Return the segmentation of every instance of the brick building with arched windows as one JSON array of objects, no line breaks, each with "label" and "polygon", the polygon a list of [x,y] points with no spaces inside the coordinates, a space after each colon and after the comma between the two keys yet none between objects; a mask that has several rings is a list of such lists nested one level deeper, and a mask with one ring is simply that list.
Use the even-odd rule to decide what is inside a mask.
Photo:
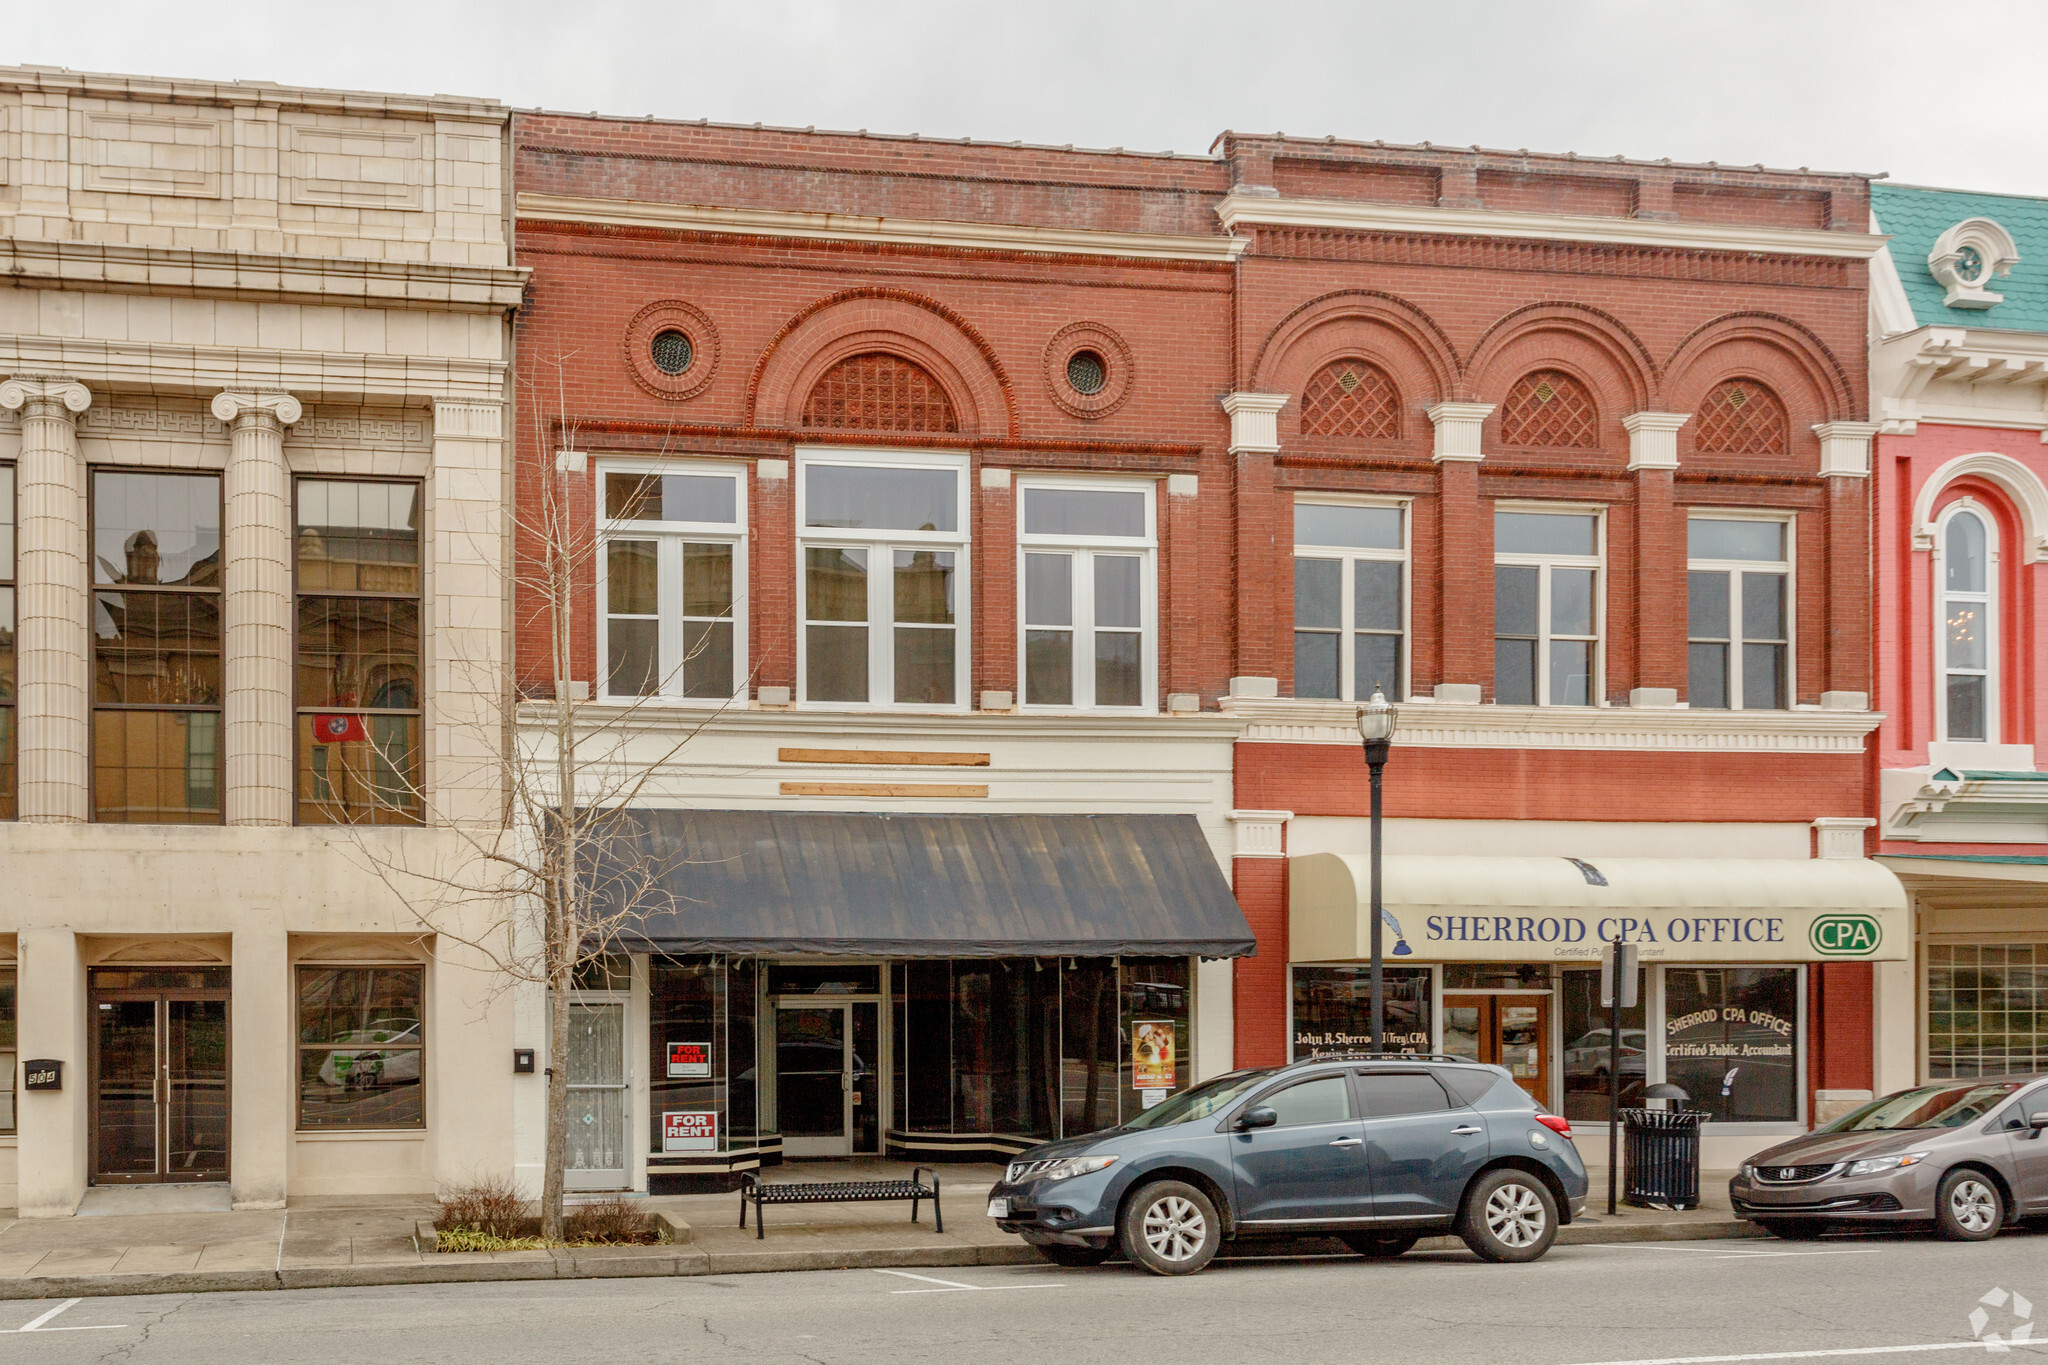
[{"label": "brick building with arched windows", "polygon": [[[1176,157],[532,113],[514,125],[518,259],[533,275],[519,330],[521,504],[556,497],[598,535],[565,677],[527,616],[517,655],[524,695],[591,697],[628,758],[676,753],[641,794],[648,828],[692,851],[675,911],[647,924],[578,1005],[609,1052],[586,1087],[600,1141],[579,1164],[586,1185],[646,1188],[717,1178],[784,1154],[1001,1152],[1112,1122],[1207,1074],[1361,1042],[1365,771],[1353,712],[1377,688],[1400,705],[1386,831],[1395,1032],[1402,1044],[1500,1061],[1553,1109],[1604,1118],[1605,1058],[1588,1047],[1599,942],[1618,932],[1641,942],[1648,971],[1622,1080],[1679,1082],[1708,1110],[1707,1164],[1725,1165],[1870,1093],[1877,1067],[1874,977],[1908,952],[1903,893],[1864,852],[1872,800],[1866,322],[1873,237],[1864,177],[1224,135],[1212,155]],[[1813,930],[1826,914],[1856,915],[1875,937],[1846,955]]]}]

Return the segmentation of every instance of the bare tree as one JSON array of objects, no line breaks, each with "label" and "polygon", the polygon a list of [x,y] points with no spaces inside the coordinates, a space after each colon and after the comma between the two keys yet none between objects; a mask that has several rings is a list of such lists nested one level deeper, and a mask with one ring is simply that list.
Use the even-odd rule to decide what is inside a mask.
[{"label": "bare tree", "polygon": [[[503,569],[521,639],[545,641],[550,676],[514,686],[512,662],[497,656],[449,660],[504,704],[438,720],[471,739],[476,761],[501,797],[497,819],[436,818],[420,779],[417,746],[404,726],[344,726],[332,774],[301,794],[353,829],[355,852],[424,929],[467,946],[483,961],[498,991],[534,985],[546,992],[549,1025],[542,1236],[561,1237],[568,1140],[570,1004],[579,969],[602,961],[651,916],[680,909],[670,878],[686,856],[650,852],[634,811],[650,784],[673,771],[681,751],[731,703],[685,715],[650,704],[689,661],[714,648],[710,630],[697,624],[676,667],[663,674],[652,650],[613,674],[605,701],[591,680],[575,680],[578,644],[595,636],[591,593],[604,543],[599,523],[606,515],[630,518],[662,490],[658,465],[609,508],[577,496],[588,483],[573,424],[563,412],[558,364],[554,395],[527,394],[533,448],[543,462],[510,511],[510,548],[489,545],[491,532],[471,532]],[[375,837],[367,827],[425,820],[449,835],[428,854]],[[733,594],[725,620],[744,607]]]}]

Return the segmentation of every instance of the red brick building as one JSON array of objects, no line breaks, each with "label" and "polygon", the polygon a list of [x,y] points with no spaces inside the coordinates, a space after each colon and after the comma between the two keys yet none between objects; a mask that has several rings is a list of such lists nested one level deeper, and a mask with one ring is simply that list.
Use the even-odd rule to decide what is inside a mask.
[{"label": "red brick building", "polygon": [[[831,843],[845,895],[813,917],[764,865],[759,911],[711,903],[757,930],[652,935],[623,992],[627,1125],[649,1134],[631,1180],[723,1172],[786,1152],[1006,1150],[1101,1123],[1201,1076],[1357,1039],[1365,779],[1352,714],[1377,683],[1403,710],[1388,780],[1387,862],[1397,1031],[1405,1044],[1499,1060],[1554,1108],[1602,1115],[1586,968],[1611,932],[1641,940],[1649,978],[1623,1081],[1678,1080],[1710,1109],[1709,1165],[1757,1148],[1872,1086],[1871,960],[1904,953],[1903,896],[1863,852],[1871,789],[1867,391],[1868,184],[1856,177],[1223,135],[1210,156],[1142,155],[534,114],[516,124],[517,259],[534,273],[519,332],[521,504],[557,478],[601,537],[570,678],[555,679],[542,637],[520,640],[526,690],[585,689],[655,745],[709,719],[647,804],[778,825],[732,836],[777,866]],[[653,1074],[665,1045],[716,1036],[711,1072]],[[669,1146],[662,1114],[717,1114],[711,1147]],[[1213,905],[1216,868],[1228,865],[1243,921]],[[885,933],[878,920],[929,892],[930,907]],[[1854,948],[1834,948],[1829,917],[1864,925]]]}]

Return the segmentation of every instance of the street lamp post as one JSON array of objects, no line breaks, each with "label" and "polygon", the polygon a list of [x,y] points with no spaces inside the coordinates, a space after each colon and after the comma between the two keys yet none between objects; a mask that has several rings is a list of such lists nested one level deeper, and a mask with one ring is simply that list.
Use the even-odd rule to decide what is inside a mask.
[{"label": "street lamp post", "polygon": [[1384,1050],[1384,1014],[1382,905],[1382,773],[1389,756],[1396,719],[1396,709],[1377,686],[1369,702],[1358,709],[1357,720],[1369,772],[1370,792],[1370,981],[1371,1049],[1375,1054]]}]

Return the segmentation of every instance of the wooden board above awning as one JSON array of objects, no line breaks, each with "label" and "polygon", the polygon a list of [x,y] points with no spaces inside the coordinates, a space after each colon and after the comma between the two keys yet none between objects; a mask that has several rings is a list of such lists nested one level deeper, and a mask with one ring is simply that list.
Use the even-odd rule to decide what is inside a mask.
[{"label": "wooden board above awning", "polygon": [[620,813],[623,833],[613,846],[614,862],[636,857],[658,873],[662,894],[615,941],[621,949],[670,953],[845,954],[898,957],[1250,955],[1255,939],[1198,822],[1192,815],[942,815],[751,811],[634,810]]}]

